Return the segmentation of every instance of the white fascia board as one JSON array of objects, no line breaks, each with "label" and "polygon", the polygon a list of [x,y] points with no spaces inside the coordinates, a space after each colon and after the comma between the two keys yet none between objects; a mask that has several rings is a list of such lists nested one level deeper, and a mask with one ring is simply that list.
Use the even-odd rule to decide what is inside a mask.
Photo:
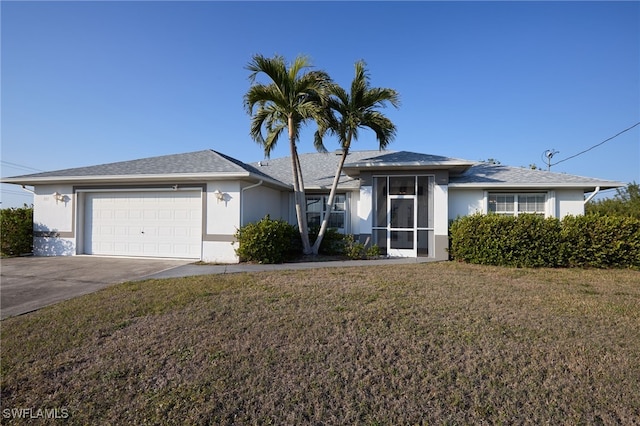
[{"label": "white fascia board", "polygon": [[132,183],[149,182],[207,181],[218,180],[241,179],[250,179],[263,180],[274,186],[289,189],[291,185],[287,185],[275,180],[249,173],[233,173],[194,173],[172,174],[146,174],[122,175],[71,176],[26,177],[5,178],[0,181],[6,183],[28,185],[62,183],[119,183],[128,182]]},{"label": "white fascia board", "polygon": [[234,178],[247,177],[251,175],[248,173],[214,173],[210,174],[194,173],[188,173],[186,174],[143,174],[121,175],[91,175],[69,176],[50,176],[40,177],[36,176],[32,177],[28,176],[2,179],[2,183],[15,183],[19,184],[30,183],[38,183],[42,184],[51,183],[74,182],[85,182],[89,181],[94,182],[117,181],[119,182],[126,181],[156,181],[179,180],[204,180]]},{"label": "white fascia board", "polygon": [[[331,186],[321,186],[315,185],[309,186],[305,185],[305,191],[313,191],[327,193],[331,190]],[[348,192],[356,192],[360,190],[360,186],[356,187],[354,186],[338,186],[335,193]]]},{"label": "white fascia board", "polygon": [[383,173],[389,171],[397,172],[398,171],[405,171],[409,173],[425,170],[449,170],[449,171],[457,174],[462,173],[471,166],[468,164],[455,164],[447,163],[437,164],[433,163],[425,164],[409,164],[405,163],[401,164],[395,164],[388,163],[384,164],[372,164],[368,165],[358,164],[357,166],[347,165],[344,166],[343,170],[344,174],[356,176],[361,172],[366,172]]},{"label": "white fascia board", "polygon": [[343,166],[346,168],[359,168],[366,169],[379,167],[380,168],[398,167],[401,168],[405,167],[422,168],[436,168],[434,167],[446,168],[463,166],[470,167],[477,163],[461,161],[453,161],[431,161],[427,162],[423,161],[390,162],[384,162],[368,161],[348,163]]},{"label": "white fascia board", "polygon": [[489,190],[494,189],[511,189],[515,190],[522,189],[537,189],[566,188],[584,189],[585,190],[599,186],[603,189],[608,189],[622,187],[626,185],[620,182],[605,181],[607,182],[595,182],[573,183],[507,183],[509,182],[501,183],[449,183],[449,188],[480,188]]}]

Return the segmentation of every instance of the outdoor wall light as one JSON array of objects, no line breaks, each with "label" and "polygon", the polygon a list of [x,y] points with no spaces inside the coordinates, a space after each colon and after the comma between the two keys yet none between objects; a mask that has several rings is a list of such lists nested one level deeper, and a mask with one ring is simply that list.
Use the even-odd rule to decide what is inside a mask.
[{"label": "outdoor wall light", "polygon": [[64,202],[65,200],[65,195],[61,194],[56,191],[52,194],[55,200],[56,200],[56,204],[59,202]]},{"label": "outdoor wall light", "polygon": [[225,195],[226,194],[222,193],[219,189],[216,189],[213,193],[213,194],[217,200],[218,203],[222,201],[224,201]]}]

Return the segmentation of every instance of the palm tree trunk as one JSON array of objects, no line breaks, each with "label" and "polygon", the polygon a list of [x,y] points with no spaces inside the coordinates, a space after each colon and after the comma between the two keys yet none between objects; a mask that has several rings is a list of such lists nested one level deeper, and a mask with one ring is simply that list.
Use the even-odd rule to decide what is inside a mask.
[{"label": "palm tree trunk", "polygon": [[294,184],[294,196],[296,213],[303,249],[303,254],[307,255],[312,253],[309,239],[306,212],[306,199],[303,185],[301,169],[293,134],[292,126],[293,122],[292,117],[289,117],[289,132],[290,148],[292,160],[292,168]]},{"label": "palm tree trunk", "polygon": [[348,148],[344,148],[339,163],[332,185],[329,196],[328,203],[328,210],[324,217],[317,237],[312,248],[311,249],[313,254],[317,255],[324,236],[328,227],[331,212],[333,209],[333,204],[337,189],[340,177],[346,158],[348,154]]}]

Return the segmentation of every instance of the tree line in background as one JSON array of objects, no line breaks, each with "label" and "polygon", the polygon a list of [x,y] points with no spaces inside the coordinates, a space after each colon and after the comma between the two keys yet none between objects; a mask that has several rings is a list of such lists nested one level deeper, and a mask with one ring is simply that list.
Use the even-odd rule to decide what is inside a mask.
[{"label": "tree line in background", "polygon": [[614,197],[595,201],[590,201],[585,207],[585,214],[594,214],[614,216],[628,216],[640,219],[640,185],[634,181],[623,188],[617,188],[616,193]]}]

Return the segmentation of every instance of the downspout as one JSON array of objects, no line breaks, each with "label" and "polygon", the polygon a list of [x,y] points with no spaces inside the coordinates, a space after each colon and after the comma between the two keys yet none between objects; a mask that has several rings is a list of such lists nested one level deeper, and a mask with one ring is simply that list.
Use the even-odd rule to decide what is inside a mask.
[{"label": "downspout", "polygon": [[594,191],[590,196],[585,199],[584,203],[585,205],[590,201],[598,194],[600,190],[600,186],[597,186]]},{"label": "downspout", "polygon": [[264,180],[260,180],[258,183],[245,187],[241,189],[241,201],[240,205],[241,209],[240,213],[241,215],[240,226],[242,227],[244,224],[244,193],[245,191],[262,185]]}]

